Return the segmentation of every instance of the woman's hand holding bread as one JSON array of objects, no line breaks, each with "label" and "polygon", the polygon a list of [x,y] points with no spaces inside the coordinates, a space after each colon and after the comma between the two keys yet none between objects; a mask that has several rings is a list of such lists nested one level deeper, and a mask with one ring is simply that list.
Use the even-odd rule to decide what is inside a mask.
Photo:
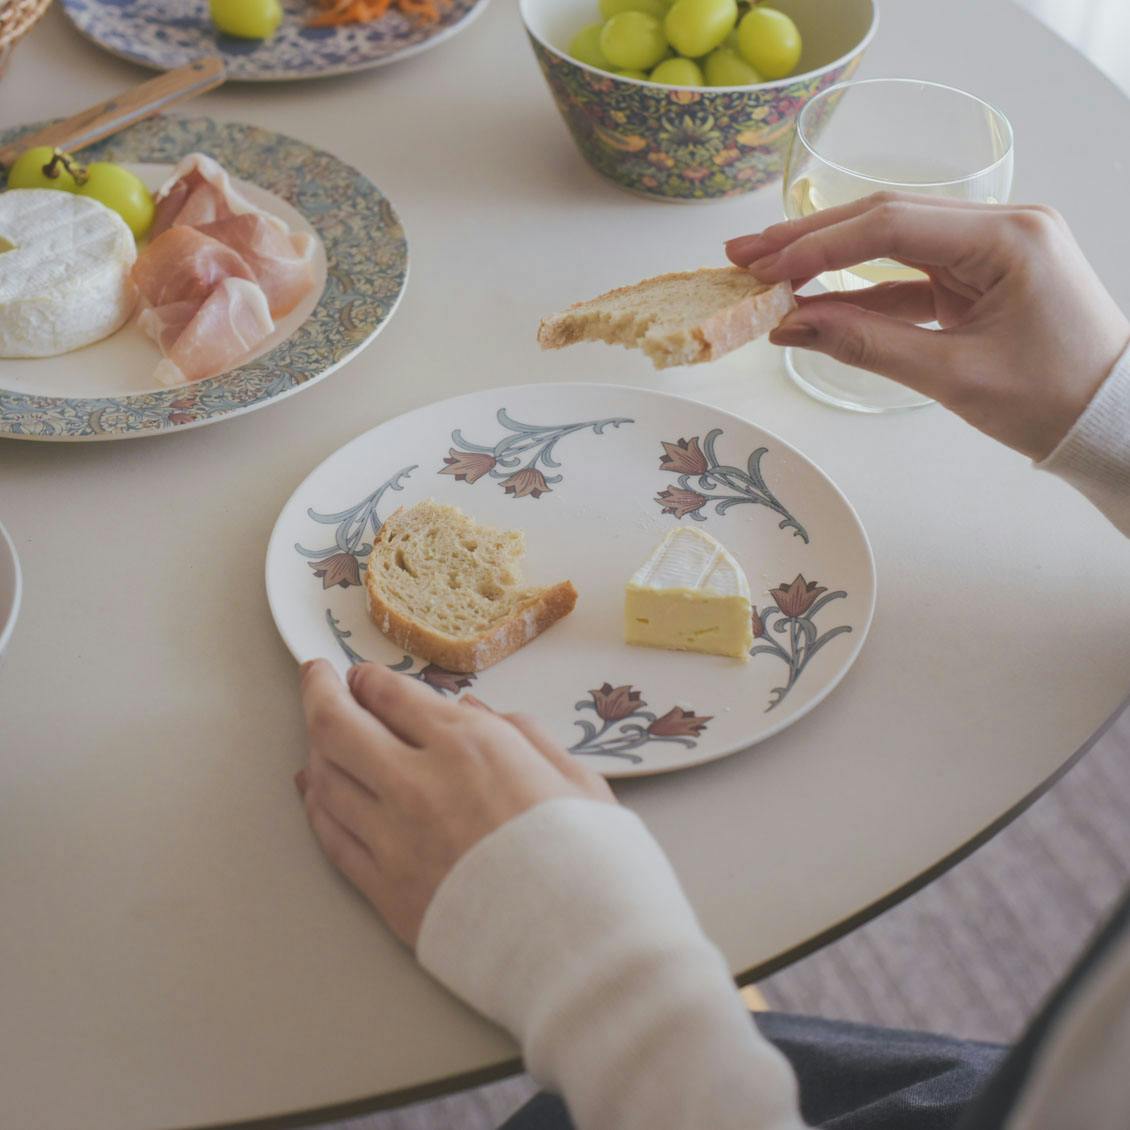
[{"label": "woman's hand holding bread", "polygon": [[[940,402],[990,436],[1039,461],[1049,454],[1075,422],[1130,341],[1130,323],[1104,288],[1060,216],[1045,206],[1004,206],[883,193],[728,241],[727,256],[768,284],[791,280],[798,285],[824,272],[887,257],[924,271],[927,279],[883,284],[861,290],[805,297],[769,336],[775,344],[806,347],[894,379]],[[934,332],[914,324],[937,320],[943,328]]]}]

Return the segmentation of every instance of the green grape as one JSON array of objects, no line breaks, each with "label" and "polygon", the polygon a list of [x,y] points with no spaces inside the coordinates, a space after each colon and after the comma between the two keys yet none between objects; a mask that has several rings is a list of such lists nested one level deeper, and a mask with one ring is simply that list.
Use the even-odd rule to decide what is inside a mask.
[{"label": "green grape", "polygon": [[273,35],[281,23],[283,14],[279,0],[210,0],[209,6],[212,20],[219,30],[235,37],[251,39],[266,39]]},{"label": "green grape", "polygon": [[643,81],[647,81],[649,76],[645,71],[637,69],[619,69],[614,72],[620,77]]},{"label": "green grape", "polygon": [[109,162],[96,162],[86,168],[86,177],[77,189],[78,194],[97,200],[120,215],[137,238],[141,238],[152,224],[155,208],[153,197],[142,180],[131,171]]},{"label": "green grape", "polygon": [[611,17],[605,24],[600,36],[600,47],[610,62],[617,68],[648,70],[662,59],[669,46],[659,19],[639,11],[625,11]]},{"label": "green grape", "polygon": [[720,44],[736,24],[738,12],[736,0],[677,0],[668,12],[664,22],[664,28],[669,41],[681,55],[692,58],[704,56]]},{"label": "green grape", "polygon": [[722,45],[737,51],[739,50],[739,39],[738,28],[736,25],[727,35]]},{"label": "green grape", "polygon": [[768,80],[783,78],[791,73],[798,63],[802,49],[802,41],[796,25],[787,15],[771,8],[757,7],[750,11],[741,21],[738,28],[739,50],[744,59]]},{"label": "green grape", "polygon": [[708,86],[740,86],[756,84],[763,81],[757,72],[736,51],[724,46],[718,48],[707,57],[704,66],[706,82]]},{"label": "green grape", "polygon": [[612,65],[606,57],[600,46],[600,38],[603,27],[602,23],[595,23],[585,27],[574,37],[569,46],[568,53],[573,59],[593,67],[604,70],[613,70]]},{"label": "green grape", "polygon": [[669,85],[683,87],[699,87],[705,85],[704,75],[697,63],[692,60],[683,58],[673,58],[661,62],[652,71],[650,77],[652,81]]},{"label": "green grape", "polygon": [[663,19],[669,6],[666,0],[600,0],[599,6],[602,17],[606,20],[621,12],[628,11],[638,11],[652,15],[661,20]]},{"label": "green grape", "polygon": [[81,172],[81,167],[74,158],[50,146],[40,146],[25,151],[11,164],[7,182],[9,188],[44,188],[75,192],[77,188],[76,171]]}]

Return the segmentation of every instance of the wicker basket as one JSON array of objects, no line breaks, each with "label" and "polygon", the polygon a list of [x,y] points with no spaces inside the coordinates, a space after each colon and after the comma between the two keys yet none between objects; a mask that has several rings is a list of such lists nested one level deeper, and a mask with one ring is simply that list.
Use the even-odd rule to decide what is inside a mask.
[{"label": "wicker basket", "polygon": [[30,30],[43,14],[52,0],[0,0],[0,74],[2,74],[11,51],[16,41]]}]

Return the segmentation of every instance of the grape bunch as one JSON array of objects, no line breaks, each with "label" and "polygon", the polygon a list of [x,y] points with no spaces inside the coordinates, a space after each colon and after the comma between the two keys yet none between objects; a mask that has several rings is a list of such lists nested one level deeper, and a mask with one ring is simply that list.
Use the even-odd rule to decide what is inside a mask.
[{"label": "grape bunch", "polygon": [[756,2],[732,0],[598,0],[602,21],[585,26],[571,41],[567,53],[578,62],[624,77],[683,87],[748,85],[786,77],[795,71],[803,45],[796,24],[784,13]]},{"label": "grape bunch", "polygon": [[72,155],[50,146],[41,146],[26,150],[12,163],[7,180],[8,188],[42,188],[58,190],[92,198],[119,214],[138,240],[147,232],[154,218],[155,206],[152,195],[143,181],[131,171],[111,162],[96,162],[84,167]]}]

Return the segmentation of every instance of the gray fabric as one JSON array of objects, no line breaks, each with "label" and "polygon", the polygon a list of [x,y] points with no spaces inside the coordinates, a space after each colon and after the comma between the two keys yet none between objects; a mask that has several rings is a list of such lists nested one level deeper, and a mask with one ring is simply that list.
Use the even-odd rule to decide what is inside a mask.
[{"label": "gray fabric", "polygon": [[[957,1040],[926,1033],[907,1032],[808,1017],[769,1013],[755,1015],[760,1030],[789,1058],[799,1081],[802,1112],[808,1124],[821,1130],[953,1130],[970,1103],[1002,1059],[1006,1050],[998,1045]],[[503,1125],[502,1130],[572,1130],[564,1105],[557,1097],[541,1093]]]}]

